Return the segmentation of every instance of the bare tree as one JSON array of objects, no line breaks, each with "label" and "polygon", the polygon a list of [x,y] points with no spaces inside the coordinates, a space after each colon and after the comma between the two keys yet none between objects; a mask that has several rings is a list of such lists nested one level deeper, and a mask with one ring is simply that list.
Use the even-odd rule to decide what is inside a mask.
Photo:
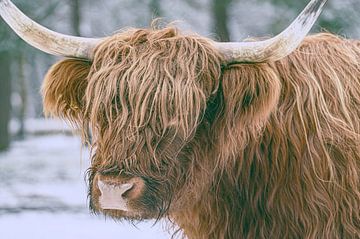
[{"label": "bare tree", "polygon": [[28,98],[28,93],[26,85],[25,68],[25,58],[24,54],[20,53],[18,57],[18,68],[16,69],[19,69],[18,75],[18,79],[19,89],[18,89],[22,104],[21,105],[18,114],[18,118],[20,126],[18,131],[15,136],[19,139],[23,139],[25,135],[25,118],[27,106]]},{"label": "bare tree", "polygon": [[214,21],[213,25],[213,29],[219,38],[218,40],[223,41],[229,41],[230,39],[229,29],[228,24],[228,9],[230,4],[232,0],[212,0],[212,13]]},{"label": "bare tree", "polygon": [[81,9],[80,0],[72,0],[70,1],[69,1],[71,9],[71,26],[74,34],[80,36],[81,34],[80,24],[81,22]]},{"label": "bare tree", "polygon": [[10,141],[9,124],[10,116],[10,112],[11,104],[10,106],[11,86],[11,73],[10,69],[11,63],[9,59],[9,55],[8,52],[0,52],[0,73],[1,71],[0,80],[1,84],[0,91],[0,151],[6,150],[9,146]]},{"label": "bare tree", "polygon": [[157,18],[162,16],[162,10],[160,4],[160,0],[151,0],[149,5],[150,9],[150,11],[152,15],[153,18]]}]

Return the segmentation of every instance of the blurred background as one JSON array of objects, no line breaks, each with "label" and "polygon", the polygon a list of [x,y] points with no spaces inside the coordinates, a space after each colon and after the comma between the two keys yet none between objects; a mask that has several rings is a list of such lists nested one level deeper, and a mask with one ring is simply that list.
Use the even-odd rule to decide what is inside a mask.
[{"label": "blurred background", "polygon": [[[84,178],[84,171],[88,166],[88,150],[82,146],[78,137],[72,135],[70,128],[61,121],[43,118],[41,97],[39,93],[42,80],[48,68],[58,59],[34,49],[24,43],[0,19],[0,227],[3,238],[50,238],[77,238],[81,236],[89,238],[97,238],[101,235],[110,238],[158,238],[169,238],[171,233],[165,232],[166,221],[155,225],[151,221],[134,226],[126,223],[118,223],[96,216],[89,215],[87,208],[86,189]],[[161,18],[166,23],[176,21],[176,25],[181,29],[194,32],[221,41],[239,41],[248,37],[258,37],[275,35],[285,28],[307,4],[310,0],[139,0],[14,0],[13,2],[31,18],[56,31],[69,34],[93,37],[107,36],[117,30],[128,27],[144,28],[149,26],[153,18]],[[324,12],[314,28],[313,32],[328,31],[350,38],[360,38],[360,4],[358,0],[330,0]]]}]

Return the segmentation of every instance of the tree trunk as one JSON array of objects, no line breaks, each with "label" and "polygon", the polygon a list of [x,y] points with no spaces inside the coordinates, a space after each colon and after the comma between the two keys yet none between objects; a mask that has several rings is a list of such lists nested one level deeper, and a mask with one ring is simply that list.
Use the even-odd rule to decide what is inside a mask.
[{"label": "tree trunk", "polygon": [[80,36],[81,34],[80,25],[81,21],[80,6],[80,0],[72,0],[70,1],[71,9],[71,24],[73,32],[75,35]]},{"label": "tree trunk", "polygon": [[150,6],[150,11],[152,15],[152,18],[157,18],[162,16],[162,11],[160,5],[160,0],[151,0],[150,3],[149,8]]},{"label": "tree trunk", "polygon": [[16,135],[17,139],[24,139],[25,135],[25,117],[27,106],[27,96],[28,94],[26,85],[25,72],[25,58],[24,54],[21,53],[19,56],[18,63],[18,68],[19,70],[18,75],[19,87],[19,91],[21,99],[21,105],[19,111],[18,118],[20,125],[20,127]]},{"label": "tree trunk", "polygon": [[228,9],[231,2],[231,0],[213,0],[212,6],[213,18],[213,25],[214,23],[213,29],[219,39],[218,40],[226,42],[226,41],[230,41],[230,37],[228,25]]},{"label": "tree trunk", "polygon": [[10,67],[11,65],[9,55],[10,54],[2,52],[0,55],[0,83],[1,87],[0,88],[0,151],[4,151],[9,147],[10,141],[9,125],[10,117],[10,111],[11,105],[10,107],[11,85],[11,76]]}]

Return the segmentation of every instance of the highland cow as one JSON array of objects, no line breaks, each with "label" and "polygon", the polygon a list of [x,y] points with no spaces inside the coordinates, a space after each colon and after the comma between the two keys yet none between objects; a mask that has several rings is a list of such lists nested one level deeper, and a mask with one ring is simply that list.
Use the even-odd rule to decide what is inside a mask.
[{"label": "highland cow", "polygon": [[[40,27],[24,36],[20,26],[12,27],[28,42],[49,53],[76,57],[61,61],[53,66],[46,75],[42,90],[45,112],[68,120],[82,130],[85,139],[90,127],[92,134],[92,154],[89,181],[90,206],[93,210],[118,219],[136,220],[169,218],[180,228],[180,232],[189,239],[232,238],[360,238],[360,41],[345,39],[328,33],[296,38],[307,34],[325,2],[313,0],[299,17],[300,23],[291,25],[290,30],[295,29],[295,35],[286,30],[280,37],[258,42],[232,43],[217,43],[201,36],[184,34],[174,27],[128,30],[102,40],[77,38],[61,35],[57,37],[62,44],[56,44],[48,30]],[[0,0],[0,12],[6,20],[10,6],[17,19],[20,14],[9,1]],[[42,34],[50,35],[49,41],[37,41]]]}]

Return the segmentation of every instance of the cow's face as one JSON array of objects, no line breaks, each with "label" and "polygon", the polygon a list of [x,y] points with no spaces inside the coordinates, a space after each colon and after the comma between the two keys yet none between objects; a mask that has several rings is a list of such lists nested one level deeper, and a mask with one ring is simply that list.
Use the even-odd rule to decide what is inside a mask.
[{"label": "cow's face", "polygon": [[55,65],[48,73],[43,88],[45,109],[49,112],[66,118],[79,125],[84,132],[90,127],[92,134],[92,164],[89,175],[91,208],[117,218],[157,218],[174,209],[186,192],[189,184],[186,179],[195,174],[195,162],[200,156],[193,151],[199,146],[197,140],[208,102],[218,89],[221,70],[221,57],[204,38],[181,36],[173,27],[160,30],[132,30],[111,37],[97,47],[93,63],[79,60],[66,60]]}]

